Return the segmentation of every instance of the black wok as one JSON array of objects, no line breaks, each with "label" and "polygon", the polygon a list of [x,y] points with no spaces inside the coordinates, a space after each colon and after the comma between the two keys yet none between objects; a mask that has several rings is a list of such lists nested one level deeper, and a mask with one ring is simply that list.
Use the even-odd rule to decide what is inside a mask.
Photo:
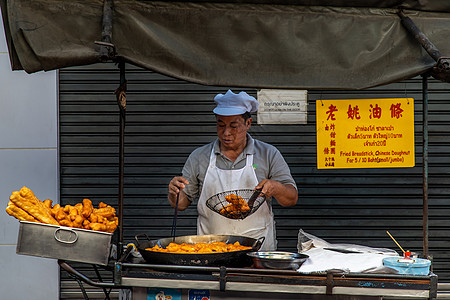
[{"label": "black wok", "polygon": [[[191,266],[215,266],[238,267],[244,267],[251,266],[253,262],[247,253],[259,250],[264,241],[264,237],[257,239],[243,236],[223,235],[197,235],[173,237],[169,237],[156,240],[152,240],[145,234],[139,234],[134,237],[137,243],[136,247],[146,262],[152,264],[186,265]],[[201,242],[207,243],[216,241],[223,242],[228,244],[238,242],[242,245],[252,247],[251,249],[238,251],[215,253],[170,253],[150,251],[144,249],[150,248],[156,245],[165,248],[168,244],[172,242],[180,244],[183,243],[193,244]],[[138,239],[143,236],[146,240]]]}]

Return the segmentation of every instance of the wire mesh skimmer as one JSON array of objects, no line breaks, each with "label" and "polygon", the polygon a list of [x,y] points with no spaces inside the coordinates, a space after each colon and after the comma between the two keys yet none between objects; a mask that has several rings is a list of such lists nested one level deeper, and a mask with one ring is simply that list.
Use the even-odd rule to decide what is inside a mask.
[{"label": "wire mesh skimmer", "polygon": [[223,192],[215,195],[211,197],[207,200],[206,204],[210,209],[219,214],[225,217],[232,219],[243,219],[257,211],[260,206],[265,202],[266,198],[264,194],[260,190],[244,189],[236,190]]}]

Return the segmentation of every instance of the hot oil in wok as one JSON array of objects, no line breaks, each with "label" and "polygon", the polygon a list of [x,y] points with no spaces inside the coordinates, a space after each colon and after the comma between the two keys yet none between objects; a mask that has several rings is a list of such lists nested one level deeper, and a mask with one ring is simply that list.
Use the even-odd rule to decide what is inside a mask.
[{"label": "hot oil in wok", "polygon": [[158,244],[153,247],[147,248],[144,250],[150,251],[170,253],[217,253],[237,251],[246,250],[252,249],[252,247],[244,246],[237,241],[234,243],[230,243],[228,244],[224,242],[217,241],[208,243],[202,242],[193,244],[183,243],[179,244],[175,243],[169,243],[166,248],[160,247]]}]

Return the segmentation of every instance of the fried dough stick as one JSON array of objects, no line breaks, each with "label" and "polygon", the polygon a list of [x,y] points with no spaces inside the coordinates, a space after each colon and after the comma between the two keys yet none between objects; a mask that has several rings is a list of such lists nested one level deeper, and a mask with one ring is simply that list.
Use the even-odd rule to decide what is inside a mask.
[{"label": "fried dough stick", "polygon": [[30,189],[24,187],[19,191],[14,191],[10,197],[6,212],[12,216],[20,220],[38,222],[69,227],[80,228],[113,233],[118,225],[118,217],[115,216],[115,209],[109,205],[102,202],[99,204],[98,209],[94,208],[91,200],[86,198],[80,203],[73,205],[66,205],[62,208],[60,204],[52,205],[53,201],[49,199],[42,201],[39,200]]},{"label": "fried dough stick", "polygon": [[18,207],[11,201],[9,201],[6,210],[7,213],[12,216],[22,221],[39,222],[39,221],[22,209]]},{"label": "fried dough stick", "polygon": [[101,203],[99,205],[100,208],[96,209],[94,207],[93,212],[95,214],[101,216],[105,218],[110,218],[114,217],[116,212],[114,208],[110,206],[102,207],[101,206],[103,205],[100,205]]},{"label": "fried dough stick", "polygon": [[10,197],[10,201],[11,201],[18,207],[25,211],[39,221],[45,223],[55,225],[60,225],[52,216],[49,208],[45,207],[43,203],[37,198],[31,190],[24,186],[20,191],[14,191]]}]

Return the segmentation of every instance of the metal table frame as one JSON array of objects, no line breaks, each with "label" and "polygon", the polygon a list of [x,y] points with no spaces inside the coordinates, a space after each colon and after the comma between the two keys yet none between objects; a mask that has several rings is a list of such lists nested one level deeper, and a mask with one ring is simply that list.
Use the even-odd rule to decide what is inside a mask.
[{"label": "metal table frame", "polygon": [[407,298],[424,299],[435,299],[437,296],[438,276],[432,273],[426,276],[401,275],[393,274],[380,274],[329,272],[305,274],[292,270],[284,270],[245,268],[212,267],[196,266],[161,265],[142,263],[142,260],[128,259],[132,247],[128,247],[120,259],[113,263],[112,267],[113,277],[113,282],[94,281],[80,273],[63,260],[58,260],[59,265],[73,277],[92,286],[102,288],[104,292],[108,289],[123,289],[137,287],[151,287],[193,289],[204,289],[206,285],[210,290],[223,291],[273,292],[286,293],[334,295],[369,296],[385,297],[403,299]]},{"label": "metal table frame", "polygon": [[271,292],[309,294],[368,296],[376,296],[394,298],[419,298],[432,299],[437,297],[437,277],[434,273],[427,276],[411,276],[387,274],[350,274],[330,272],[319,274],[304,274],[291,270],[213,267],[179,266],[124,263],[117,263],[114,280],[116,284],[135,287],[159,287],[189,289],[201,289],[208,285],[210,290],[227,291]]}]

